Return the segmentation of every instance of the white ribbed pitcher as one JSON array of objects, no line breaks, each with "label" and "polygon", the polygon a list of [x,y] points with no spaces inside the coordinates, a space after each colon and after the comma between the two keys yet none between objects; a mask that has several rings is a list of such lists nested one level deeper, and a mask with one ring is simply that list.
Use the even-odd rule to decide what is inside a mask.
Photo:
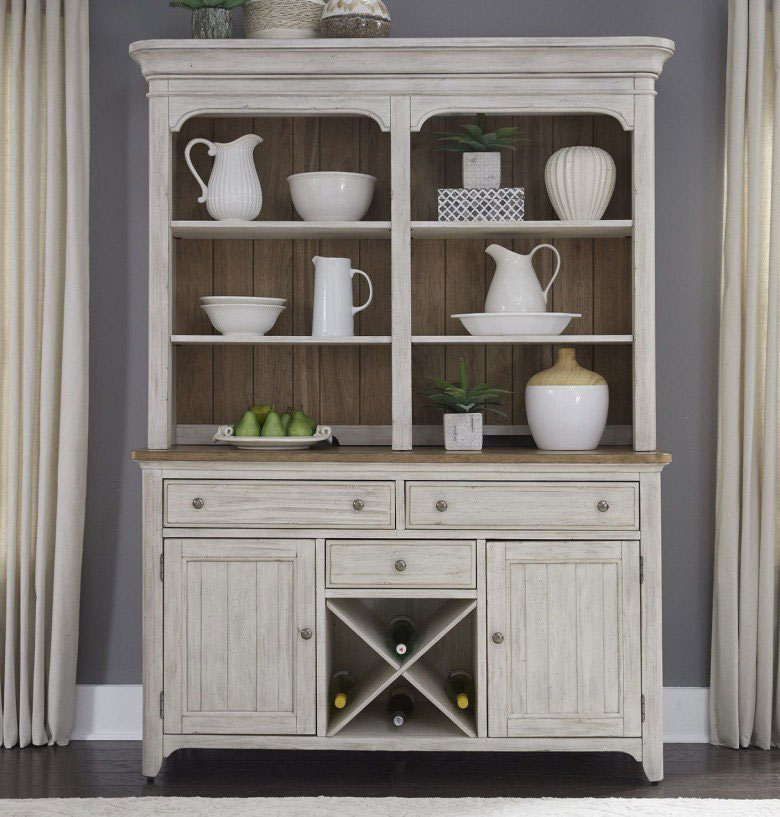
[{"label": "white ribbed pitcher", "polygon": [[[214,143],[201,137],[191,140],[184,151],[187,164],[202,190],[202,196],[197,199],[199,203],[206,203],[208,212],[214,220],[243,220],[248,221],[256,219],[262,209],[262,190],[253,159],[253,150],[263,142],[262,138],[253,134],[247,134],[230,143]],[[192,148],[197,144],[207,145],[209,155],[216,158],[207,186],[203,181],[193,166],[190,155]]]}]

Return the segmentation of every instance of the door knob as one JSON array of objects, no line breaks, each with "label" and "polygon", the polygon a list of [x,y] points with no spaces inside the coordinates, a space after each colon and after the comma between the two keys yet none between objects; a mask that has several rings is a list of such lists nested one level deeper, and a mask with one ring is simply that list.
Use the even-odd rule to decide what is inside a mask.
[{"label": "door knob", "polygon": [[365,506],[364,501],[360,499],[355,499],[352,504],[354,510],[359,512],[363,510]]},{"label": "door knob", "polygon": [[313,630],[307,627],[300,630],[300,634],[303,640],[310,640],[313,635]]},{"label": "door knob", "polygon": [[199,510],[203,508],[205,503],[203,499],[199,497],[193,499],[192,503],[193,507],[197,510]]},{"label": "door knob", "polygon": [[504,641],[504,636],[501,632],[497,632],[492,635],[492,640],[494,644],[501,645]]},{"label": "door knob", "polygon": [[394,564],[396,571],[401,572],[405,571],[407,566],[406,562],[402,559],[398,559]]}]

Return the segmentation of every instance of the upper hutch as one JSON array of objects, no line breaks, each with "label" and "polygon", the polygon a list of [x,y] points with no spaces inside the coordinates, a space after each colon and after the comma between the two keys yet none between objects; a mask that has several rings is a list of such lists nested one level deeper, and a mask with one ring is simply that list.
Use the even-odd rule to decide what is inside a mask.
[{"label": "upper hutch", "polygon": [[[669,456],[655,450],[654,100],[656,80],[675,46],[668,39],[630,38],[146,41],[129,49],[149,84],[150,132],[149,400],[148,450],[136,452],[144,477],[144,773],[154,777],[164,756],[181,747],[618,750],[640,759],[650,780],[661,779],[660,473]],[[440,419],[425,402],[426,375],[451,375],[462,357],[478,378],[512,391],[507,419],[485,429],[492,435],[527,435],[522,393],[529,377],[550,364],[553,347],[575,344],[580,361],[607,378],[611,412],[601,448],[593,452],[547,452],[513,446],[450,454],[440,449]],[[468,336],[450,314],[480,311],[493,271],[483,250],[492,241],[526,252],[540,242],[554,243],[564,262],[551,294],[554,310],[582,313],[560,337]],[[516,124],[525,140],[503,161],[503,186],[525,187],[524,223],[453,223],[436,221],[436,189],[460,186],[458,162],[437,149],[439,133],[482,111],[497,125]],[[183,160],[184,146],[195,136],[226,142],[250,131],[264,137],[255,157],[265,199],[259,221],[211,222]],[[559,147],[584,144],[605,148],[617,162],[617,187],[603,221],[557,221],[544,188],[544,162]],[[334,430],[342,446],[325,451],[261,453],[207,446],[217,425],[234,422],[254,402],[298,405]],[[355,338],[310,338],[314,255],[346,256],[373,278],[374,302],[357,320]],[[378,179],[371,211],[361,222],[323,223],[296,220],[286,176],[310,170],[366,171]],[[198,304],[208,294],[281,296],[289,302],[273,333],[244,344],[213,333]],[[420,695],[419,718],[395,733],[382,718],[382,700],[401,677]],[[382,641],[382,627],[398,612],[409,612],[421,623],[418,644],[405,661],[396,660]],[[450,703],[442,680],[454,665],[468,666],[476,679],[476,702],[464,713]],[[352,706],[334,713],[326,700],[330,672],[348,665],[361,679]],[[207,179],[211,160],[202,152],[199,171]],[[552,273],[539,258],[540,278]]]}]

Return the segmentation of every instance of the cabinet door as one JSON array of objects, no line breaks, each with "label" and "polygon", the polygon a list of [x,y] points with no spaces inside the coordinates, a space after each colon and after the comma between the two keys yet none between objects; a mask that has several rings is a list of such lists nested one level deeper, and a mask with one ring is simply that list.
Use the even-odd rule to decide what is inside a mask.
[{"label": "cabinet door", "polygon": [[641,730],[639,542],[625,542],[488,542],[487,568],[489,735],[493,737],[640,736]]},{"label": "cabinet door", "polygon": [[303,639],[301,630],[314,630],[314,542],[310,540],[249,540],[187,539],[166,541],[164,560],[164,723],[166,733],[235,734],[313,734],[315,730],[315,638]]}]

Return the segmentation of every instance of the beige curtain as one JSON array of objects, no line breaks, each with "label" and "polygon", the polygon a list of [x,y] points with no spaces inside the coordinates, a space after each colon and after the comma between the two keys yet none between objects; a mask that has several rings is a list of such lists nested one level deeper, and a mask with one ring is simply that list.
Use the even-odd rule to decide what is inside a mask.
[{"label": "beige curtain", "polygon": [[780,596],[780,569],[777,510],[778,416],[778,310],[780,241],[780,85],[775,78],[780,48],[780,0],[731,0],[729,10],[729,38],[727,76],[726,173],[719,382],[719,423],[714,596],[711,671],[711,742],[734,747],[753,745],[767,749],[780,742],[780,652],[778,648],[778,600]]},{"label": "beige curtain", "polygon": [[88,374],[88,0],[0,0],[0,248],[3,257],[0,284],[0,647],[0,732],[4,747],[67,743],[73,716],[86,473]]}]

